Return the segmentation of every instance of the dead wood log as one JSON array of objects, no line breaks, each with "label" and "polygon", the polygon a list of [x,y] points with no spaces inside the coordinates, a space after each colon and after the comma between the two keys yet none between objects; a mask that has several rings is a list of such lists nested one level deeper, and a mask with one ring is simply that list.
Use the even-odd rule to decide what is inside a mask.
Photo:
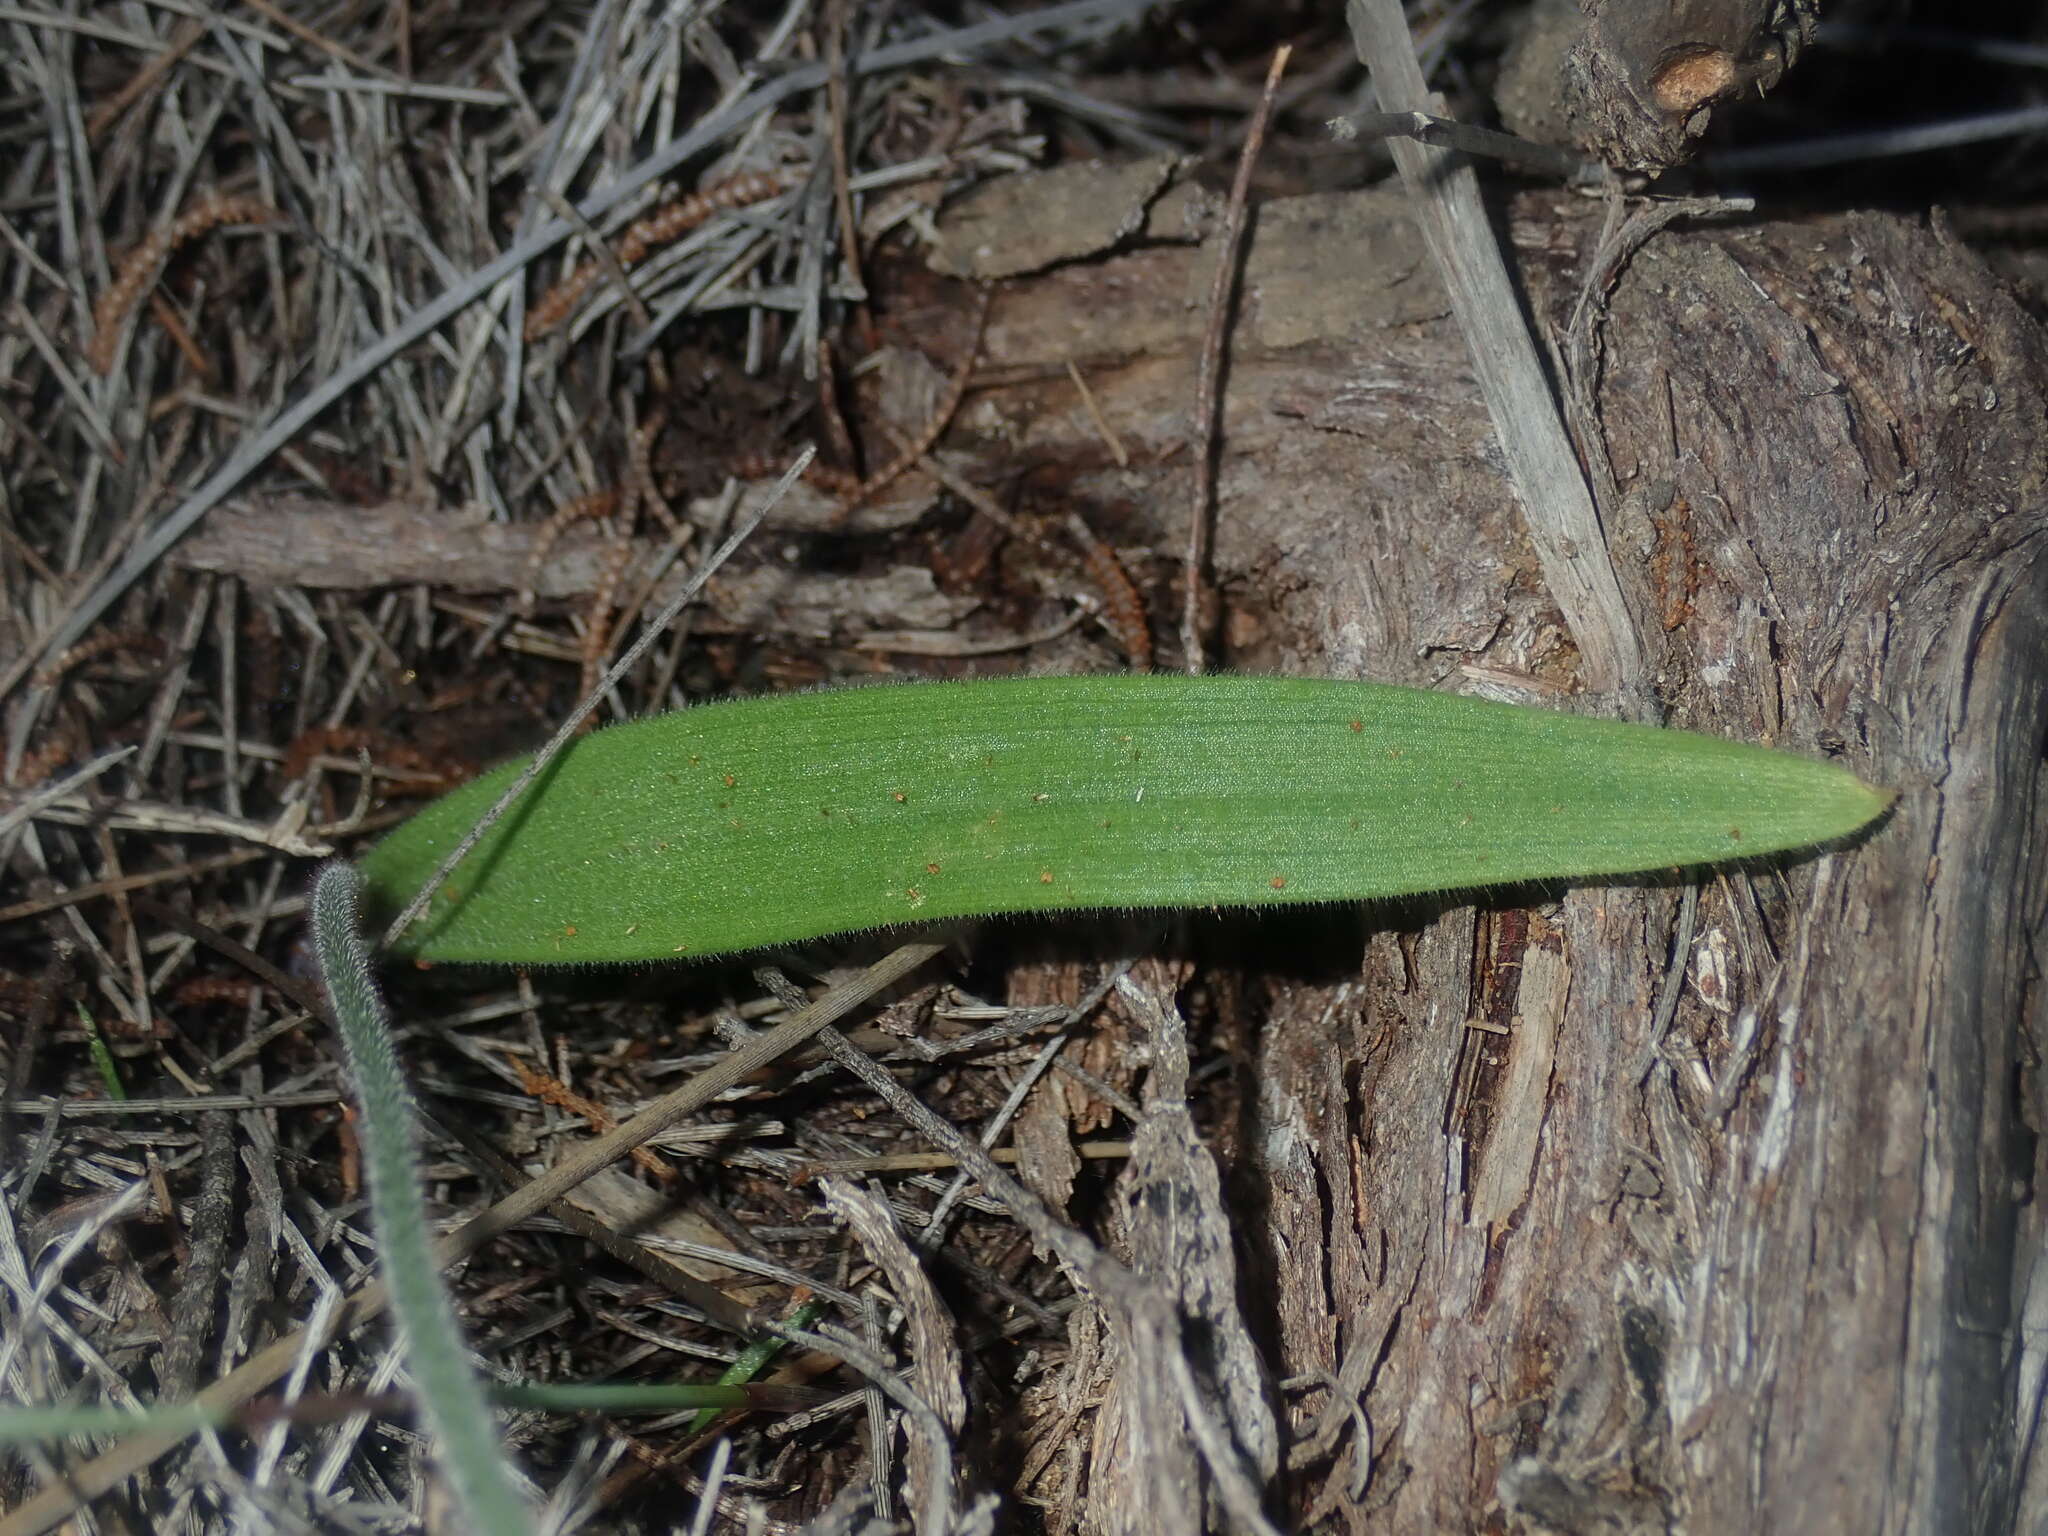
[{"label": "dead wood log", "polygon": [[[1294,1520],[1349,1530],[1995,1531],[2046,1507],[2033,1430],[2042,1395],[2040,1236],[2034,1181],[2039,1005],[2027,953],[2042,937],[2041,686],[2048,655],[2048,344],[1980,263],[1938,226],[1856,216],[1658,234],[1620,273],[1589,351],[1588,418],[1619,481],[1603,512],[1615,563],[1671,722],[1841,757],[1903,798],[1868,845],[1790,870],[1728,874],[1699,887],[1624,887],[1364,914],[1349,962],[1269,976],[1251,1120],[1236,1128],[1254,1333],[1273,1341],[1276,1377],[1323,1374],[1337,1387],[1290,1401],[1296,1467],[1283,1497]],[[1230,363],[1214,559],[1225,602],[1223,664],[1488,689],[1570,705],[1577,661],[1495,464],[1488,421],[1398,195],[1376,192],[1274,204],[1260,211]],[[981,393],[967,416],[1129,542],[1178,549],[1204,256],[1150,248],[1060,269],[1007,290],[989,321],[990,366],[1039,381]],[[1534,308],[1562,329],[1599,229],[1586,207],[1556,197],[1522,202],[1509,226]],[[1134,462],[1116,465],[1060,367],[1073,357]]]},{"label": "dead wood log", "polygon": [[1704,133],[1716,106],[1757,99],[1777,85],[1815,34],[1819,0],[1537,0],[1526,14],[1497,86],[1496,101],[1506,124],[1516,132],[1546,142],[1571,142],[1602,162],[1634,170],[1659,171],[1681,162]]}]

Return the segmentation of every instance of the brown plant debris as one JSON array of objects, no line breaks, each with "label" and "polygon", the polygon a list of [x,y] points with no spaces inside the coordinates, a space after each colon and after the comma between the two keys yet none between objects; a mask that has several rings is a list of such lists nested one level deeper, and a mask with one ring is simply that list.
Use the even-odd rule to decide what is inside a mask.
[{"label": "brown plant debris", "polygon": [[[635,221],[621,234],[613,254],[621,268],[630,269],[657,249],[676,240],[720,212],[766,200],[784,191],[788,183],[781,172],[748,170],[699,191],[664,204]],[[593,257],[585,260],[543,294],[527,313],[523,334],[529,342],[548,335],[567,319],[605,270],[605,263]]]},{"label": "brown plant debris", "polygon": [[93,306],[93,333],[86,351],[87,361],[95,372],[105,377],[113,368],[121,326],[142,296],[147,293],[165,264],[181,246],[219,227],[281,223],[278,211],[262,198],[212,193],[175,220],[151,233],[122,259],[111,282]]}]

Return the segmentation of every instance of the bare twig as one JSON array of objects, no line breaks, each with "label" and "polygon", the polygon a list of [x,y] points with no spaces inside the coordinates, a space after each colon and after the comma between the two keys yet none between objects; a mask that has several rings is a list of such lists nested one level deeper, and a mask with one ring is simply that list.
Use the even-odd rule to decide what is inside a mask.
[{"label": "bare twig", "polygon": [[1488,157],[1570,180],[1606,175],[1606,168],[1587,161],[1572,151],[1528,140],[1513,134],[1476,127],[1421,111],[1401,112],[1365,111],[1333,119],[1327,125],[1333,137],[1343,142],[1405,137],[1430,145]]},{"label": "bare twig", "polygon": [[1217,247],[1204,342],[1199,359],[1194,424],[1196,452],[1183,566],[1184,580],[1182,635],[1185,670],[1196,676],[1206,669],[1201,617],[1215,481],[1223,353],[1229,328],[1251,179],[1263,141],[1281,78],[1292,52],[1291,45],[1284,45],[1274,54],[1258,106],[1248,126]]},{"label": "bare twig", "polygon": [[113,749],[100,755],[80,768],[51,784],[31,787],[30,791],[0,814],[0,836],[51,807],[66,802],[74,792],[133,755],[136,749],[132,746]]}]

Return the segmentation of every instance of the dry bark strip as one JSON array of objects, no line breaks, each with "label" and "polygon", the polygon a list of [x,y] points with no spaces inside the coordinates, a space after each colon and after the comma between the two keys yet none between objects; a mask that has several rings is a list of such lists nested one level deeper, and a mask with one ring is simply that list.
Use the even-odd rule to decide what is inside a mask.
[{"label": "dry bark strip", "polygon": [[[949,1439],[958,1435],[966,1419],[965,1377],[953,1320],[884,1200],[845,1179],[827,1176],[818,1184],[829,1208],[849,1226],[869,1258],[882,1270],[904,1314],[912,1385],[931,1407]],[[933,1504],[933,1480],[950,1476],[950,1466],[940,1467],[934,1446],[912,1433],[906,1447],[908,1503],[915,1516]],[[937,1508],[953,1508],[953,1489],[938,1489]],[[928,1523],[920,1520],[920,1536]]]},{"label": "dry bark strip", "polygon": [[[530,581],[538,596],[554,599],[582,597],[596,590],[613,544],[584,530],[554,540],[547,562],[535,573],[529,559],[542,525],[491,523],[410,501],[356,508],[308,496],[250,497],[211,513],[201,531],[175,548],[170,562],[184,568],[228,574],[262,585],[352,590],[418,583],[470,592],[516,593]],[[976,607],[974,600],[942,594],[928,570],[901,565],[873,575],[822,574],[769,563],[721,573],[706,586],[698,628],[716,633],[778,632],[822,636],[872,626],[942,630]],[[658,606],[689,578],[687,561],[658,583],[649,602]],[[639,571],[660,555],[662,540],[637,540],[630,569]]]},{"label": "dry bark strip", "polygon": [[[2032,1437],[2043,1363],[2016,1328],[2040,1243],[2029,1129],[2045,1123],[2026,1020],[2028,945],[2041,939],[2040,680],[2048,663],[2048,345],[1973,255],[1936,228],[1854,214],[1793,224],[1660,233],[1630,264],[1613,293],[1593,400],[1620,487],[1606,514],[1612,559],[1674,723],[1833,753],[1904,795],[1884,832],[1852,855],[1708,884],[1690,914],[1677,889],[1582,890],[1529,914],[1446,903],[1437,918],[1370,913],[1323,976],[1269,980],[1256,1123],[1241,1127],[1261,1270],[1246,1294],[1279,1376],[1325,1373],[1358,1390],[1362,1420],[1340,1403],[1329,1456],[1289,1491],[1298,1512],[1320,1504],[1346,1529],[1996,1530],[2048,1508]],[[1578,667],[1496,467],[1486,416],[1400,205],[1374,193],[1262,209],[1233,353],[1215,553],[1235,665],[1557,695]],[[1193,365],[1199,252],[1146,248],[1017,283],[990,317],[991,367],[1080,363],[1134,466],[1113,465],[1067,383],[984,394],[969,424],[1004,428],[1022,461],[1065,467],[1069,493],[1091,518],[1152,519],[1156,548],[1171,551]],[[1561,326],[1598,227],[1586,209],[1534,199],[1510,222],[1526,285]],[[1296,1398],[1298,1436],[1320,1420],[1328,1394]],[[1369,1425],[1368,1476],[1352,1462]]]}]

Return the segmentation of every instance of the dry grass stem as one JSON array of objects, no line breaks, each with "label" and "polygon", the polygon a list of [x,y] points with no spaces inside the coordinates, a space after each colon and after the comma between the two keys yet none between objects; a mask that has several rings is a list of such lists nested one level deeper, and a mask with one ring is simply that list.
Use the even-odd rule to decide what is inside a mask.
[{"label": "dry grass stem", "polygon": [[[1390,140],[1391,149],[1465,338],[1544,572],[1582,654],[1585,685],[1592,691],[1618,694],[1624,712],[1640,711],[1645,702],[1636,696],[1644,673],[1643,649],[1619,587],[1593,494],[1568,434],[1539,351],[1514,289],[1471,168],[1458,154],[1404,137]],[[1347,14],[1361,60],[1370,68],[1382,108],[1390,112],[1435,112],[1398,0],[1349,0]]]}]

